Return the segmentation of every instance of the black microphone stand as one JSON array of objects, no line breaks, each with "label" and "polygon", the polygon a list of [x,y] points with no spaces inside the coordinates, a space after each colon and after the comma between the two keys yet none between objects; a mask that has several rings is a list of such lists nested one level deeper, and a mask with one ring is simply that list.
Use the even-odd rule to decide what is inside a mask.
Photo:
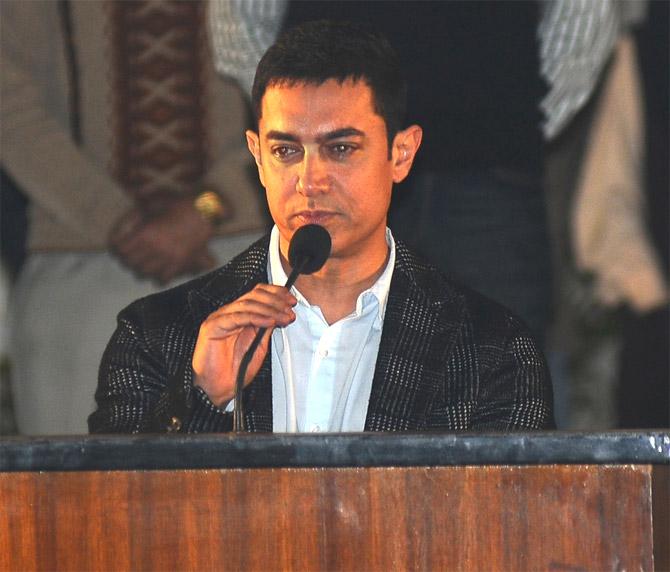
[{"label": "black microphone stand", "polygon": [[[245,375],[251,360],[265,333],[268,328],[260,327],[249,348],[245,353],[241,361],[235,384],[233,422],[233,431],[238,432],[242,432],[246,431],[244,416],[244,408],[242,402],[244,381]],[[309,257],[303,257],[292,270],[285,285],[286,289],[290,289],[305,266],[309,261]]]}]

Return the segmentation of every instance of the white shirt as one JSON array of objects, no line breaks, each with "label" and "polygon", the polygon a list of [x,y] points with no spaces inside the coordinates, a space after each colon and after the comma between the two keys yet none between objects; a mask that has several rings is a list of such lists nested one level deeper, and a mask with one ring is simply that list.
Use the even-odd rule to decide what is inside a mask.
[{"label": "white shirt", "polygon": [[[374,284],[358,296],[355,309],[351,314],[331,325],[327,324],[319,307],[310,304],[294,286],[291,291],[298,301],[294,309],[297,319],[286,328],[276,328],[272,335],[272,372],[273,432],[342,432],[363,431],[382,330],[384,316],[395,260],[395,243],[390,230],[386,229],[386,238],[389,249],[389,259],[384,271]],[[272,284],[284,285],[288,279],[281,263],[279,248],[279,232],[276,226],[272,230],[269,249],[268,272]]]}]

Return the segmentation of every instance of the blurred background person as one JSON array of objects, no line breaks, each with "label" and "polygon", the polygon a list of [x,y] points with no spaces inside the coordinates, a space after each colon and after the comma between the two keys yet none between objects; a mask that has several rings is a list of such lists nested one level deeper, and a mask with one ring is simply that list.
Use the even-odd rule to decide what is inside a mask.
[{"label": "blurred background person", "polygon": [[248,111],[237,87],[217,75],[210,59],[205,2],[158,0],[113,2],[45,1],[26,2],[9,0],[0,4],[2,71],[2,168],[29,201],[28,256],[15,285],[11,308],[13,393],[18,430],[24,434],[86,433],[86,418],[92,410],[98,365],[105,345],[113,331],[116,313],[132,300],[219,265],[252,242],[267,226],[243,137]]},{"label": "blurred background person", "polygon": [[[640,78],[634,30],[644,24],[648,8],[656,11],[660,3],[606,1],[585,3],[547,2],[543,51],[558,55],[547,59],[546,75],[557,78],[552,96],[561,112],[555,124],[545,125],[549,142],[545,176],[554,263],[555,299],[554,320],[550,329],[548,351],[554,382],[557,424],[565,429],[600,430],[626,426],[624,409],[641,409],[630,402],[617,412],[624,317],[652,315],[667,305],[667,281],[657,246],[651,238],[646,192],[645,158],[656,152],[646,144],[644,115],[645,101]],[[666,396],[661,407],[668,409],[667,347],[656,346],[654,365],[638,363],[635,372],[637,402],[645,401],[653,379],[664,378]],[[563,26],[577,14],[586,26]],[[652,414],[653,400],[647,400],[646,410],[649,421],[658,416]],[[667,107],[667,74],[657,74],[665,78]],[[667,17],[664,21],[667,47]],[[667,150],[667,120],[664,135]]]}]

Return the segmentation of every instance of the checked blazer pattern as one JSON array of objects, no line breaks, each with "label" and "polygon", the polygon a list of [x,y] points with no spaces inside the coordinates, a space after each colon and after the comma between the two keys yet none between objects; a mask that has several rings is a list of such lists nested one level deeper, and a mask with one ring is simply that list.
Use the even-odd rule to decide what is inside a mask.
[{"label": "checked blazer pattern", "polygon": [[[524,325],[498,304],[456,284],[414,256],[400,241],[396,243],[396,259],[365,425],[365,431],[464,431],[468,430],[499,431],[553,428],[551,387],[545,361]],[[269,239],[267,235],[224,267],[176,288],[135,301],[118,315],[118,325],[102,358],[96,395],[97,409],[89,418],[90,432],[223,432],[232,430],[232,415],[214,406],[202,390],[193,386],[191,360],[201,322],[214,310],[231,302],[258,283],[267,281],[267,258]],[[272,386],[270,351],[259,372],[243,393],[248,430],[272,432]]]}]

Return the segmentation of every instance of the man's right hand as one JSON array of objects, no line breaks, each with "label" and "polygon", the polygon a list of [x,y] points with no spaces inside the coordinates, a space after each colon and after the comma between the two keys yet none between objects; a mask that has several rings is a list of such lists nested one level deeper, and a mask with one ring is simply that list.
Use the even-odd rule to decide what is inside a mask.
[{"label": "man's right hand", "polygon": [[298,301],[285,287],[260,283],[252,290],[231,303],[220,308],[214,312],[201,324],[192,362],[194,377],[194,384],[202,388],[214,404],[224,409],[233,398],[235,382],[242,358],[249,347],[259,328],[268,328],[250,363],[245,376],[244,385],[250,383],[258,372],[267,353],[270,337],[274,328],[287,326],[295,320],[295,314],[292,308]]},{"label": "man's right hand", "polygon": [[215,265],[215,261],[208,248],[208,241],[214,236],[214,230],[210,222],[206,221],[193,205],[193,199],[188,197],[164,198],[163,202],[158,201],[149,209],[137,207],[121,218],[113,229],[110,238],[110,249],[119,258],[121,262],[140,276],[152,278],[162,285],[177,277],[189,273],[195,273],[212,269]]}]

